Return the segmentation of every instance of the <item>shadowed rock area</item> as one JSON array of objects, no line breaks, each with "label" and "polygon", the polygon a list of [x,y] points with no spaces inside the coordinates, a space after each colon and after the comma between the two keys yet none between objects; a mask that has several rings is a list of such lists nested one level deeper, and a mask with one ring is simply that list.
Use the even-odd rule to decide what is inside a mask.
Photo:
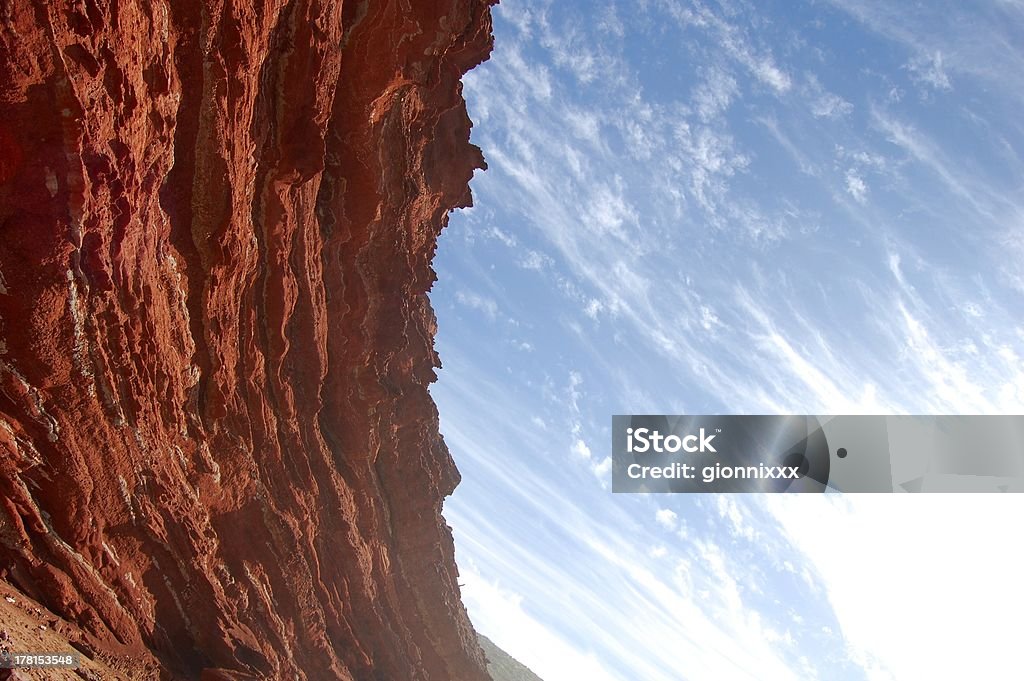
[{"label": "shadowed rock area", "polygon": [[[326,0],[209,0],[205,2],[88,0],[66,3],[3,2],[0,45],[0,574],[16,603],[31,602],[100,668],[134,679],[485,680],[484,660],[459,595],[452,537],[440,509],[460,478],[438,431],[437,413],[427,390],[439,361],[433,349],[435,321],[428,299],[435,243],[451,209],[471,204],[467,183],[484,158],[471,143],[460,78],[491,52],[490,9],[488,0],[381,2]],[[37,617],[27,610],[7,610],[12,618]]]}]

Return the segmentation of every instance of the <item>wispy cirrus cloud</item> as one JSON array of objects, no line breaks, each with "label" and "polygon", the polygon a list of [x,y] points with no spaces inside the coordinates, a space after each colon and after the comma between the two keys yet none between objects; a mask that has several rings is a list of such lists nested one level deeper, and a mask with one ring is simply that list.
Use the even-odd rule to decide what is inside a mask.
[{"label": "wispy cirrus cloud", "polygon": [[939,49],[929,55],[920,55],[915,57],[906,65],[915,81],[936,90],[952,90],[950,79],[943,65],[943,55]]},{"label": "wispy cirrus cloud", "polygon": [[951,73],[982,81],[991,86],[998,87],[1002,95],[1019,100],[1024,89],[1024,56],[1020,49],[1020,8],[1014,3],[998,2],[969,6],[957,3],[947,3],[938,8],[933,6],[914,6],[893,0],[828,0],[832,6],[859,21],[870,30],[903,47],[910,55],[908,69],[927,86],[941,90],[951,90]]},{"label": "wispy cirrus cloud", "polygon": [[[453,215],[437,259],[438,348],[446,367],[433,391],[441,412],[443,432],[465,477],[445,511],[455,530],[470,612],[481,630],[550,681],[581,678],[634,679],[832,679],[907,678],[909,654],[867,632],[885,598],[853,603],[856,574],[839,563],[876,552],[869,537],[882,522],[880,513],[820,498],[785,507],[767,499],[611,496],[608,419],[612,413],[998,413],[1024,410],[1024,333],[1017,314],[1024,291],[1024,196],[1020,193],[1024,131],[1016,120],[1021,50],[1006,39],[1009,24],[993,28],[992,48],[1008,52],[990,60],[975,31],[1016,8],[984,7],[963,23],[964,6],[946,12],[872,0],[800,7],[783,14],[745,11],[737,3],[647,2],[626,13],[621,6],[506,0],[496,8],[497,52],[465,80],[475,142],[485,150],[490,170],[473,181],[476,209]],[[892,527],[922,523],[926,555],[939,556],[937,522],[909,513]],[[815,539],[832,525],[855,536],[851,545]],[[972,545],[980,555],[1024,567],[1018,556]],[[971,651],[948,650],[949,668],[964,669]],[[939,612],[922,629],[929,631],[956,616]],[[923,614],[901,613],[899,635]],[[963,511],[982,523],[984,507]],[[964,35],[946,34],[957,20]],[[917,544],[893,552],[902,558]]]}]

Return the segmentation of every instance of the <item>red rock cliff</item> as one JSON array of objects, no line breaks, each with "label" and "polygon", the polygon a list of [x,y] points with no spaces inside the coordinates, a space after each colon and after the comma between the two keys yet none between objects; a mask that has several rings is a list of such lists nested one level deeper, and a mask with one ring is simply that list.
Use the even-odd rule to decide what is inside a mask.
[{"label": "red rock cliff", "polygon": [[459,596],[452,538],[440,508],[460,479],[438,431],[437,414],[427,390],[439,361],[433,350],[434,317],[427,297],[435,242],[451,208],[470,204],[467,182],[484,159],[472,144],[459,78],[489,54],[491,42],[488,0],[209,0],[204,3],[181,0],[3,0],[0,51],[0,566],[5,580],[79,628],[80,646],[140,677],[422,680],[484,680],[482,657]]}]

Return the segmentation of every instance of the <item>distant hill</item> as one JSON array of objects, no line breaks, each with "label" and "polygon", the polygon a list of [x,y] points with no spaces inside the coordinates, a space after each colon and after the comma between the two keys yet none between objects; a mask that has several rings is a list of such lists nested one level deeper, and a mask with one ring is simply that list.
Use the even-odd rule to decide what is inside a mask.
[{"label": "distant hill", "polygon": [[480,644],[488,659],[488,669],[494,681],[543,681],[541,678],[499,648],[485,636],[478,634]]}]

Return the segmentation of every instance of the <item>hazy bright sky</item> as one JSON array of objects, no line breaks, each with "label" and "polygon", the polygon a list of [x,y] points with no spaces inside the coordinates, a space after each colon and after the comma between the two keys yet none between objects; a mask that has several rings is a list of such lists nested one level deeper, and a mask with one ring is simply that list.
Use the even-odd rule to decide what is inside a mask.
[{"label": "hazy bright sky", "polygon": [[1023,499],[1008,497],[912,495],[826,497],[610,494],[610,416],[615,413],[1022,413],[1024,402],[1024,2],[917,3],[883,0],[840,2],[504,2],[495,9],[495,54],[465,78],[470,114],[490,168],[473,180],[476,208],[453,214],[440,246],[433,300],[439,319],[438,349],[445,367],[434,389],[444,434],[464,477],[444,512],[455,532],[464,597],[477,628],[548,681],[788,679],[1010,679],[1024,675],[1020,652]]}]

